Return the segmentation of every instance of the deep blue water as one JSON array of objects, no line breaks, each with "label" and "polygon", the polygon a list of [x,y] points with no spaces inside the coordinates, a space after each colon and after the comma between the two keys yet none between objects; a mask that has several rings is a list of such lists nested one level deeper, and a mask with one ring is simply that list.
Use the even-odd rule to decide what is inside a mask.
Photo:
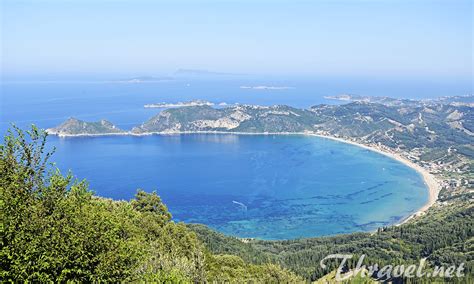
[{"label": "deep blue water", "polygon": [[[58,148],[53,159],[64,173],[70,169],[80,179],[86,178],[97,195],[119,199],[130,199],[138,187],[148,191],[157,190],[168,206],[176,220],[203,223],[226,233],[242,237],[253,237],[269,239],[283,239],[372,230],[397,221],[413,212],[427,201],[427,192],[420,176],[413,170],[384,156],[354,146],[315,137],[291,136],[184,135],[175,136],[60,138],[50,136],[49,145]],[[287,104],[302,107],[329,102],[323,99],[323,95],[335,95],[345,91],[337,83],[301,82],[244,82],[230,81],[210,82],[199,81],[195,82],[175,82],[152,84],[92,83],[9,83],[1,85],[0,108],[0,133],[4,134],[10,122],[25,128],[32,123],[44,128],[55,126],[71,116],[86,120],[108,119],[126,130],[144,121],[160,110],[143,108],[143,104],[157,102],[174,102],[195,99],[204,99],[219,103]],[[287,85],[295,89],[270,91],[241,90],[239,85]]]},{"label": "deep blue water", "polygon": [[204,223],[218,230],[235,236],[271,239],[284,239],[373,230],[400,220],[422,206],[427,200],[427,193],[421,178],[416,172],[400,163],[384,156],[355,146],[316,137],[292,136],[252,136],[200,134],[167,136],[72,138],[52,138],[51,143],[58,148],[54,159],[64,172],[71,168],[79,178],[87,178],[96,194],[117,199],[130,199],[138,187],[148,191],[157,190],[177,221]]}]

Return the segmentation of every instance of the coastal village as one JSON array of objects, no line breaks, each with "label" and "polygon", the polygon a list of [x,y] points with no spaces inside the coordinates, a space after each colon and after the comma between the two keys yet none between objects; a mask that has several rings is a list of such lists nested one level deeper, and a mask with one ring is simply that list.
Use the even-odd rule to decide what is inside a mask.
[{"label": "coastal village", "polygon": [[[438,191],[436,196],[441,193],[444,198],[463,193],[474,193],[474,184],[473,161],[461,155],[458,155],[455,149],[449,148],[440,158],[433,160],[423,160],[422,157],[426,150],[421,148],[416,148],[409,150],[405,150],[398,147],[394,148],[384,145],[380,142],[375,143],[362,138],[357,138],[333,134],[327,131],[323,131],[319,130],[314,132],[315,134],[328,137],[332,137],[355,143],[360,144],[379,151],[383,153],[388,153],[419,166],[428,173],[434,176],[436,180]],[[441,201],[439,205],[445,204],[450,201]],[[474,196],[471,196],[471,200],[474,200]]]}]

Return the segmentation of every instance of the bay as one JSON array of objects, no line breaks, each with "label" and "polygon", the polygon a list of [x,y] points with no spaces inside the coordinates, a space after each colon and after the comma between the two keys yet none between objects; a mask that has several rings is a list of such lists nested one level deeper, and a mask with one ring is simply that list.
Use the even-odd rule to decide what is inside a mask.
[{"label": "bay", "polygon": [[317,137],[298,135],[187,134],[183,135],[158,135],[138,137],[126,136],[65,138],[53,137],[49,142],[57,148],[54,160],[64,173],[71,169],[79,179],[85,178],[97,195],[117,199],[131,199],[139,187],[147,191],[156,190],[168,206],[176,222],[180,221],[205,224],[222,232],[239,237],[269,239],[289,239],[337,234],[359,231],[369,231],[398,222],[415,211],[427,202],[427,190],[420,175],[412,169],[383,155],[352,145]]},{"label": "bay", "polygon": [[[48,137],[48,146],[58,148],[52,159],[65,174],[70,170],[80,179],[86,179],[94,191],[100,196],[118,199],[131,199],[139,187],[149,191],[156,190],[168,206],[176,221],[203,223],[229,235],[267,239],[287,239],[328,235],[361,231],[369,231],[398,222],[425,204],[428,198],[427,189],[418,173],[402,164],[387,157],[358,147],[320,138],[297,135],[282,136],[266,135],[243,136],[204,134],[200,135],[152,136],[137,137],[125,136],[66,138]],[[365,94],[375,95],[387,85],[363,84],[348,80],[292,80],[276,80],[229,80],[225,81],[181,80],[167,82],[134,84],[111,82],[2,82],[0,98],[0,132],[4,135],[12,123],[26,129],[33,123],[42,128],[54,127],[70,117],[91,121],[107,119],[126,130],[140,124],[161,110],[143,108],[144,103],[175,102],[202,99],[215,102],[259,104],[263,105],[284,104],[301,107],[324,103],[339,103],[324,99],[324,95],[336,95],[347,90],[359,90]],[[260,85],[292,87],[284,90],[248,90],[239,87]]]}]

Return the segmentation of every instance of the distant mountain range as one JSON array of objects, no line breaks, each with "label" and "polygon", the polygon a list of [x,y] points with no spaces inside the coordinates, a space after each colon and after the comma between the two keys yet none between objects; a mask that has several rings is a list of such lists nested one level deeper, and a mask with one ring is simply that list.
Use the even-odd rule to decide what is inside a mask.
[{"label": "distant mountain range", "polygon": [[138,83],[159,82],[163,82],[172,81],[177,79],[194,78],[192,79],[203,78],[221,78],[232,77],[245,76],[245,74],[219,72],[196,69],[179,69],[171,75],[167,76],[157,76],[159,77],[151,76],[140,76],[122,79],[117,80],[114,82],[129,83]]}]

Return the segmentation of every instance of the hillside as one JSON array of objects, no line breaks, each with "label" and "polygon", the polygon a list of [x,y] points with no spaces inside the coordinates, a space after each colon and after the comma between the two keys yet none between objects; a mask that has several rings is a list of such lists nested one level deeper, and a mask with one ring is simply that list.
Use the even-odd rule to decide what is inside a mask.
[{"label": "hillside", "polygon": [[[332,263],[329,269],[322,269],[319,264],[320,260],[330,254],[340,253],[347,254],[354,254],[356,260],[362,253],[366,255],[364,263],[368,265],[376,263],[380,266],[399,263],[410,264],[417,264],[423,258],[427,259],[427,270],[431,272],[435,265],[459,265],[465,262],[466,269],[465,274],[472,280],[474,273],[474,207],[470,201],[461,201],[454,204],[433,208],[425,215],[412,222],[398,226],[380,228],[375,234],[367,233],[356,233],[328,237],[312,238],[296,240],[274,241],[252,240],[244,242],[237,242],[232,238],[215,232],[201,225],[188,225],[206,245],[212,252],[233,254],[244,258],[255,263],[260,263],[267,259],[289,269],[311,280],[316,280],[322,277],[337,267],[337,263]],[[356,262],[350,262],[346,268],[351,269],[355,267]],[[399,279],[391,279],[401,281],[403,277]]]},{"label": "hillside", "polygon": [[118,128],[110,122],[106,120],[101,120],[97,122],[88,122],[82,121],[74,118],[70,118],[64,122],[60,125],[56,127],[45,130],[50,134],[57,135],[62,137],[66,136],[89,135],[108,135],[125,133],[126,132]]},{"label": "hillside", "polygon": [[215,108],[209,105],[174,108],[163,110],[141,125],[135,127],[129,132],[122,131],[106,121],[96,122],[87,122],[71,119],[56,128],[48,129],[48,133],[62,136],[107,135],[125,134],[130,135],[144,135],[156,133],[171,134],[194,132],[266,133],[313,133],[326,136],[342,138],[399,155],[421,166],[439,178],[445,190],[440,193],[443,198],[453,197],[462,192],[466,193],[473,187],[474,127],[474,108],[472,104],[473,96],[444,98],[426,101],[404,100],[390,98],[358,99],[344,105],[317,105],[305,110],[281,105],[270,106],[236,105],[220,108]]}]

